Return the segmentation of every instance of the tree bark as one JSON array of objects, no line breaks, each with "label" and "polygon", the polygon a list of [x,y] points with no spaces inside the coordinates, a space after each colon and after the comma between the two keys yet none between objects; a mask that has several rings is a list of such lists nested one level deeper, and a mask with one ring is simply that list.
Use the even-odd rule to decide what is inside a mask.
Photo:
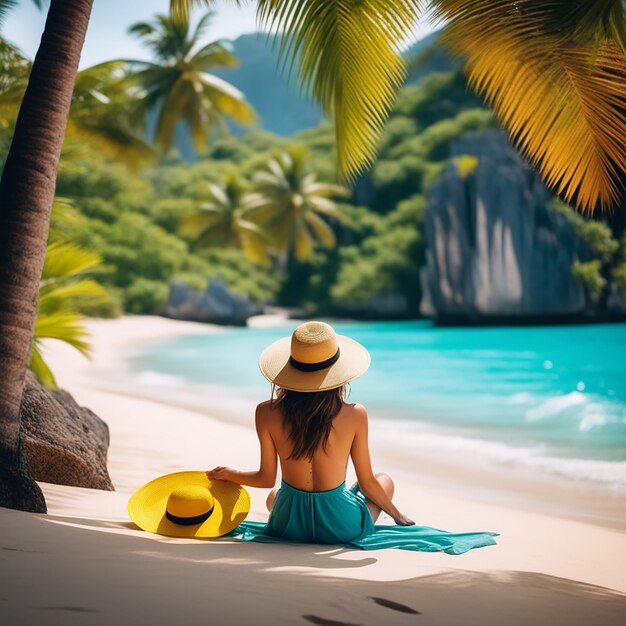
[{"label": "tree bark", "polygon": [[45,27],[16,123],[15,131],[0,183],[0,506],[40,512],[46,512],[45,501],[40,489],[28,474],[23,458],[20,436],[20,407],[37,311],[39,286],[46,250],[51,208],[55,191],[58,166],[77,70],[92,7],[93,0],[51,0]]}]

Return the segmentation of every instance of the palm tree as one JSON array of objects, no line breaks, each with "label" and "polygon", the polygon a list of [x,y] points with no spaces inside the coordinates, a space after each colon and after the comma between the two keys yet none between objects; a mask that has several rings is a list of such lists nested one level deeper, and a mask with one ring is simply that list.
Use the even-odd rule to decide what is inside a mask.
[{"label": "palm tree", "polygon": [[187,126],[196,149],[200,151],[205,148],[212,129],[216,127],[222,132],[226,132],[226,120],[230,119],[243,124],[252,124],[256,119],[256,115],[242,93],[227,82],[208,72],[214,68],[238,65],[238,59],[219,41],[198,48],[198,44],[213,14],[208,12],[200,20],[196,28],[192,29],[188,17],[176,21],[167,15],[157,15],[154,21],[134,24],[129,31],[144,41],[154,54],[156,62],[130,61],[131,68],[138,70],[130,78],[142,87],[141,97],[136,111],[138,120],[145,124],[150,113],[156,109],[158,114],[154,131],[154,143],[164,154],[171,148],[177,126],[182,122]]},{"label": "palm tree", "polygon": [[269,235],[258,225],[247,218],[245,184],[236,172],[232,172],[227,175],[223,186],[209,183],[209,200],[200,206],[197,214],[190,216],[185,222],[183,227],[186,232],[196,237],[196,245],[202,247],[240,247],[248,257],[261,264],[266,264],[268,260]]},{"label": "palm tree", "polygon": [[[364,3],[351,0],[257,0],[259,22],[271,31],[284,33],[280,53],[285,64],[298,60],[301,81],[335,123],[339,170],[344,176],[353,177],[372,162],[378,137],[406,71],[398,50],[399,44],[409,36],[416,20],[430,9],[434,18],[447,21],[445,40],[459,53],[465,56],[472,86],[485,97],[516,144],[538,168],[548,186],[583,210],[617,207],[624,192],[623,181],[626,175],[626,115],[623,108],[626,89],[626,26],[624,0],[440,0],[372,0]],[[175,16],[185,16],[193,5],[212,6],[214,0],[169,0]]]},{"label": "palm tree", "polygon": [[296,258],[300,261],[306,261],[311,258],[315,245],[318,241],[329,248],[335,244],[334,232],[322,216],[338,219],[342,217],[333,197],[350,195],[348,190],[342,186],[317,181],[315,173],[309,173],[307,169],[307,156],[305,151],[297,148],[292,148],[269,161],[264,171],[258,172],[253,177],[254,192],[247,197],[245,204],[248,218],[262,225],[271,235],[276,248],[284,253],[294,249]]},{"label": "palm tree", "polygon": [[38,292],[45,258],[51,207],[54,195],[58,165],[80,56],[94,0],[51,0],[45,28],[19,112],[12,141],[0,181],[0,506],[45,513],[46,505],[41,489],[30,477],[24,461],[20,427],[20,407],[26,371],[28,366],[37,311]]}]

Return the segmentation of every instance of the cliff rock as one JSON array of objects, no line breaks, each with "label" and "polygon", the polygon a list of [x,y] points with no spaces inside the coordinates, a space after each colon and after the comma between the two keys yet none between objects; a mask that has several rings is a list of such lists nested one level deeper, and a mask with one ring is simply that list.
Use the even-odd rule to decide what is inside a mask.
[{"label": "cliff rock", "polygon": [[451,156],[473,155],[478,161],[473,172],[462,174],[454,159],[448,166],[442,178],[430,187],[425,222],[427,245],[426,264],[422,272],[422,312],[442,322],[471,322],[504,320],[509,317],[535,319],[576,317],[585,313],[584,291],[571,275],[571,264],[585,255],[584,247],[578,238],[573,224],[567,217],[545,206],[550,197],[539,178],[522,160],[498,130],[463,135],[451,147]]}]

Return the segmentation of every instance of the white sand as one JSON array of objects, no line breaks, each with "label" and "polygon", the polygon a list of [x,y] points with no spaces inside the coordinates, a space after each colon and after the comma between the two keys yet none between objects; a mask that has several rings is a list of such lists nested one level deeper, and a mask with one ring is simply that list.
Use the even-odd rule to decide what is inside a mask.
[{"label": "white sand", "polygon": [[[532,508],[512,507],[460,491],[443,492],[406,477],[372,441],[374,469],[395,474],[397,506],[418,523],[459,532],[489,530],[501,533],[495,545],[456,555],[395,550],[363,551],[312,545],[276,545],[247,542],[170,539],[138,531],[126,516],[125,506],[130,493],[147,481],[166,472],[226,465],[240,469],[254,469],[258,461],[258,446],[250,415],[240,415],[236,424],[216,419],[202,412],[140,396],[140,392],[115,392],[118,351],[132,343],[189,333],[223,332],[220,328],[150,317],[128,317],[117,320],[89,322],[96,352],[90,363],[63,345],[50,346],[48,356],[61,385],[108,422],[111,434],[109,469],[116,493],[42,484],[50,512],[45,516],[0,509],[0,624],[255,624],[340,624],[365,625],[422,623],[430,625],[623,624],[626,607],[626,535],[619,529],[556,517]],[[251,490],[252,507],[248,520],[266,520],[265,498],[269,490]],[[420,611],[419,616],[381,605],[371,598],[389,599]]]}]

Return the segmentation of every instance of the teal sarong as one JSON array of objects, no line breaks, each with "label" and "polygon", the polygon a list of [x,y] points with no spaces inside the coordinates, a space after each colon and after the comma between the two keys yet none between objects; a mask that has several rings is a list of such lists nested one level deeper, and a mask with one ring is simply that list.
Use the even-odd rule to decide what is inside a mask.
[{"label": "teal sarong", "polygon": [[493,538],[500,533],[487,532],[452,533],[444,530],[422,526],[379,525],[374,523],[365,503],[366,499],[357,484],[348,490],[345,482],[331,490],[310,492],[297,489],[281,479],[281,486],[277,492],[273,507],[267,522],[244,521],[224,537],[268,543],[294,542],[299,543],[328,544],[368,550],[391,548],[428,552],[443,551],[449,554],[461,554],[473,548],[495,545]]}]

